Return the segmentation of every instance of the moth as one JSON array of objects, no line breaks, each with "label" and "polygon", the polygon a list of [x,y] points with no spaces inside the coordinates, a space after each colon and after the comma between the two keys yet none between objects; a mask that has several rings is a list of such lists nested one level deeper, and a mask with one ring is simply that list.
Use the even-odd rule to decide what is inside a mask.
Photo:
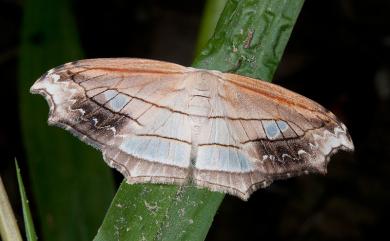
[{"label": "moth", "polygon": [[353,143],[345,125],[338,120],[336,116],[314,101],[274,84],[230,73],[186,67],[177,64],[153,60],[130,58],[110,58],[106,59],[89,59],[68,63],[50,70],[38,79],[31,88],[31,93],[43,95],[49,104],[50,110],[48,123],[66,129],[83,141],[100,150],[107,164],[121,172],[129,183],[144,183],[189,184],[231,194],[246,200],[256,190],[261,187],[267,187],[274,180],[310,173],[325,173],[330,156],[340,149],[350,151],[354,150]]}]

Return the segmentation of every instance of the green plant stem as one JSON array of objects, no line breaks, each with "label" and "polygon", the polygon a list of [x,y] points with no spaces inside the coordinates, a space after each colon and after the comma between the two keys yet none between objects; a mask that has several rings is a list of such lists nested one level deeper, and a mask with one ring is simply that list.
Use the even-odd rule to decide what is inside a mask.
[{"label": "green plant stem", "polygon": [[25,227],[26,236],[28,241],[36,241],[37,237],[35,229],[30,210],[27,197],[24,186],[20,171],[20,169],[16,160],[15,161],[16,171],[18,182],[19,190],[21,198],[23,211],[23,216]]},{"label": "green plant stem", "polygon": [[22,240],[15,216],[14,214],[11,206],[4,186],[1,177],[0,178],[0,229],[1,239],[4,241],[22,241]]},{"label": "green plant stem", "polygon": [[[280,60],[304,0],[229,0],[220,17],[213,36],[195,60],[193,66],[206,69],[214,69],[227,72],[233,72],[270,81]],[[168,185],[155,185],[151,184],[137,185],[130,185],[122,183],[94,240],[204,240],[217,210],[225,194],[211,192],[205,189],[198,189],[194,187],[184,187]]]}]

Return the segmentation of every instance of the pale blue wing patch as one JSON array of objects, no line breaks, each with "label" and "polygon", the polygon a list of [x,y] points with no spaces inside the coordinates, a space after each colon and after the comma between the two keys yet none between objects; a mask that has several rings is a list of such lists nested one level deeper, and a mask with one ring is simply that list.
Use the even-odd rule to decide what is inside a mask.
[{"label": "pale blue wing patch", "polygon": [[264,130],[268,139],[272,140],[281,139],[283,138],[282,134],[277,124],[274,120],[262,120],[262,125],[263,123]]},{"label": "pale blue wing patch", "polygon": [[106,103],[110,100],[114,98],[119,93],[115,90],[109,89],[99,94],[92,98],[95,100],[95,101],[102,105]]},{"label": "pale blue wing patch", "polygon": [[132,98],[128,96],[120,93],[113,98],[108,101],[105,106],[114,111],[114,112],[118,112],[127,104],[128,104],[131,99]]},{"label": "pale blue wing patch", "polygon": [[189,167],[190,163],[190,158],[191,146],[188,144],[166,139],[156,137],[148,136],[144,136],[140,137],[136,136],[130,136],[124,138],[122,142],[119,146],[119,149],[128,154],[135,157],[143,159],[148,161],[171,165],[175,165],[181,167]]},{"label": "pale blue wing patch", "polygon": [[[170,142],[169,157],[167,163],[181,167],[189,167],[190,165],[190,160],[191,146],[184,143],[175,142]],[[171,164],[170,160],[172,160]]]},{"label": "pale blue wing patch", "polygon": [[287,123],[285,121],[281,120],[277,120],[276,122],[279,127],[279,129],[283,132],[284,132],[289,128]]},{"label": "pale blue wing patch", "polygon": [[287,138],[292,138],[297,137],[297,136],[294,131],[293,131],[288,123],[282,120],[280,120],[276,121],[276,122],[279,128],[282,132],[284,137]]},{"label": "pale blue wing patch", "polygon": [[237,172],[249,172],[255,170],[254,164],[243,154],[238,150],[234,148],[230,148],[219,146],[211,145],[209,146],[199,146],[197,158],[196,163],[196,168],[200,170],[212,170],[216,171]]}]

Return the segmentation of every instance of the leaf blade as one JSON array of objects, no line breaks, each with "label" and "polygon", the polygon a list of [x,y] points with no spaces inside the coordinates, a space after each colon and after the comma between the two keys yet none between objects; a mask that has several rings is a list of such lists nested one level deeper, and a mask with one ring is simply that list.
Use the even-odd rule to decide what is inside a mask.
[{"label": "leaf blade", "polygon": [[17,224],[16,219],[14,214],[4,186],[3,183],[1,176],[0,177],[0,236],[2,240],[7,241],[22,241],[22,238]]},{"label": "leaf blade", "polygon": [[[213,38],[208,43],[195,60],[196,67],[201,68],[206,68],[212,66],[223,72],[231,72],[263,80],[271,81],[286,46],[294,25],[305,0],[292,1],[280,0],[245,1],[229,0],[218,22]],[[234,15],[243,17],[232,17]]]},{"label": "leaf blade", "polygon": [[21,172],[18,164],[16,160],[15,161],[16,171],[18,183],[19,190],[22,202],[23,216],[25,227],[26,236],[28,241],[36,241],[37,237],[31,213],[29,206],[28,201],[23,182],[21,175]]},{"label": "leaf blade", "polygon": [[207,0],[204,7],[203,16],[200,25],[200,30],[198,34],[197,45],[196,43],[195,53],[198,55],[200,51],[205,45],[211,37],[213,33],[219,18],[227,1],[228,0]]}]

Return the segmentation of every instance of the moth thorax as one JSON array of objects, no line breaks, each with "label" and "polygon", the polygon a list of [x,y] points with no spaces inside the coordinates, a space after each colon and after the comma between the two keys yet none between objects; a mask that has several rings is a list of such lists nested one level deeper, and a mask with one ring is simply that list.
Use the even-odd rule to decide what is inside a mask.
[{"label": "moth thorax", "polygon": [[207,117],[211,110],[210,100],[211,94],[211,86],[212,81],[215,76],[207,72],[203,71],[199,71],[194,73],[192,78],[190,82],[189,89],[190,99],[188,104],[189,114],[191,115]]}]

